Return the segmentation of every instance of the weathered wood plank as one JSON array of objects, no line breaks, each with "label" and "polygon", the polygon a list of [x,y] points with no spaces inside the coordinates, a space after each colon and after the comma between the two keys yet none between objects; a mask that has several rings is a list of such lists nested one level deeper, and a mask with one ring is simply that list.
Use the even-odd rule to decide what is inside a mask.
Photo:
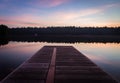
[{"label": "weathered wood plank", "polygon": [[48,47],[44,47],[39,51],[27,61],[23,64],[17,69],[5,78],[2,82],[3,83],[45,83],[47,75],[47,74],[49,67],[53,51],[53,48]]},{"label": "weathered wood plank", "polygon": [[115,80],[106,73],[103,71],[95,64],[86,57],[81,53],[74,48],[72,47],[67,46],[69,47],[59,47],[57,48],[56,61],[56,70],[55,83],[117,83],[116,80]]},{"label": "weathered wood plank", "polygon": [[3,80],[2,79],[2,83],[119,83],[115,80],[101,69],[89,59],[81,53],[74,48],[75,47],[69,46],[44,46],[44,47],[28,60],[13,72],[9,75]]}]

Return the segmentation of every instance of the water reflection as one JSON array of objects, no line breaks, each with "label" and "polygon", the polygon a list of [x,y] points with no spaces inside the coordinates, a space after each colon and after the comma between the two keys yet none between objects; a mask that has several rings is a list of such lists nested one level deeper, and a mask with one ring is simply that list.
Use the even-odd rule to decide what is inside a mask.
[{"label": "water reflection", "polygon": [[7,38],[0,38],[0,46],[3,45],[9,44],[7,43],[9,42]]},{"label": "water reflection", "polygon": [[12,71],[22,63],[28,58],[33,55],[33,54],[37,52],[37,49],[38,51],[41,47],[40,45],[36,43],[37,44],[33,43],[29,43],[25,42],[27,43],[23,42],[11,42],[8,44],[0,47],[0,79],[3,79],[6,75]]},{"label": "water reflection", "polygon": [[119,69],[120,71],[120,65],[119,67],[120,63],[120,49],[119,51],[120,47],[120,43],[105,43],[107,44],[103,43],[89,43],[83,44],[85,43],[79,43],[81,44],[77,44],[75,47],[80,51],[94,62],[105,71],[112,75],[114,77],[120,80],[120,73]]},{"label": "water reflection", "polygon": [[95,42],[96,43],[109,43],[107,42],[112,43],[119,43],[120,41],[120,37],[118,36],[76,36],[72,35],[74,36],[41,36],[37,37],[29,36],[16,36],[14,37],[15,36],[11,37],[6,38],[8,37],[2,38],[0,36],[0,45],[3,45],[8,44],[9,41],[25,42],[41,42],[56,43],[74,43],[78,42],[91,43]]},{"label": "water reflection", "polygon": [[39,42],[20,42],[10,41],[9,43],[5,45],[0,47],[0,78],[3,79],[3,77],[4,77],[14,69],[24,62],[27,59],[33,55],[41,48],[45,45],[55,45],[64,46],[62,45],[68,46],[70,45],[75,47],[78,50],[84,54],[94,62],[105,71],[112,75],[113,76],[117,79],[120,80],[120,65],[119,67],[120,63],[120,50],[119,52],[120,47],[120,43],[82,43],[84,42],[76,43],[55,43]]}]

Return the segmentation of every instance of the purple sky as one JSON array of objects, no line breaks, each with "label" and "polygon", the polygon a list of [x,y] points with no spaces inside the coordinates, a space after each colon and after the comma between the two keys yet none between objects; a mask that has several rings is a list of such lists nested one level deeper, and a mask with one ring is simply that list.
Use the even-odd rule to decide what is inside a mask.
[{"label": "purple sky", "polygon": [[24,27],[31,26],[70,26],[120,26],[120,0],[0,0],[0,24],[5,24],[9,26],[10,27],[19,27],[26,26]]}]

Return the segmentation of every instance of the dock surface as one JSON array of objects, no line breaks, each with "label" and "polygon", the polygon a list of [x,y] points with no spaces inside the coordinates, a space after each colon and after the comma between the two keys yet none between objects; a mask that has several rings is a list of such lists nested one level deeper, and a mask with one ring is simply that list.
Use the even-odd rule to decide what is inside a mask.
[{"label": "dock surface", "polygon": [[3,83],[119,83],[115,80],[109,75],[101,69],[89,59],[73,47],[71,46],[44,46],[43,48],[39,50],[36,54],[26,61],[23,64],[10,74],[4,79],[0,82]]}]

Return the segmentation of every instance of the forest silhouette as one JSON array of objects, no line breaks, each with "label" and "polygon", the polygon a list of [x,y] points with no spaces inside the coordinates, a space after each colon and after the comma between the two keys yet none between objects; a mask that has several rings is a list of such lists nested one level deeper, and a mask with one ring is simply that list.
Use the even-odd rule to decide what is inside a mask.
[{"label": "forest silhouette", "polygon": [[63,42],[67,43],[84,42],[105,42],[103,43],[110,42],[120,42],[120,27],[81,27],[69,26],[53,27],[55,26],[51,27],[22,27],[10,28],[7,26],[2,24],[1,26],[0,24],[0,43],[2,44],[6,43],[5,44],[9,41],[24,41],[33,42],[37,41],[44,42]]}]

